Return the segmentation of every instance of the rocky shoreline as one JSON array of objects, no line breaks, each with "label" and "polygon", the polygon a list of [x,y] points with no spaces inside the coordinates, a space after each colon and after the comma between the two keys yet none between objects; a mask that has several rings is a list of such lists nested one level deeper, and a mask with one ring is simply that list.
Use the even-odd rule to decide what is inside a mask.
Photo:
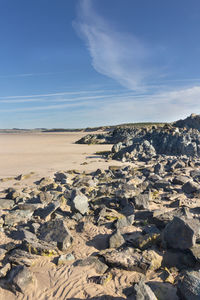
[{"label": "rocky shoreline", "polygon": [[[0,200],[0,232],[2,239],[0,247],[1,264],[0,269],[0,287],[13,293],[17,299],[24,299],[28,289],[39,281],[37,274],[32,269],[38,259],[50,259],[58,270],[62,267],[72,273],[77,269],[85,281],[94,292],[92,297],[85,291],[83,296],[75,297],[69,296],[70,286],[63,280],[62,292],[58,295],[54,290],[54,299],[157,299],[161,300],[170,299],[200,299],[200,177],[200,155],[199,151],[200,133],[195,129],[186,128],[182,129],[170,125],[162,128],[138,129],[129,130],[119,136],[127,137],[122,142],[118,141],[113,147],[111,158],[132,162],[132,164],[122,167],[113,165],[106,170],[97,169],[93,172],[81,172],[74,170],[56,172],[54,176],[42,178],[26,188],[16,185],[1,191]],[[25,180],[22,176],[15,179],[19,182]],[[86,268],[93,270],[89,277]],[[126,273],[126,281],[121,279]],[[156,140],[161,142],[156,144]],[[177,146],[182,143],[181,147]]]}]

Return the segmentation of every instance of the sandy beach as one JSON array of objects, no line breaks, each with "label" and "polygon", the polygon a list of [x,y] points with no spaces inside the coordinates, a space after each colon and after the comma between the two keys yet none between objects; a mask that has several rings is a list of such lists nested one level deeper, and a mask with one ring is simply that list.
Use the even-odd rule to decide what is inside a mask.
[{"label": "sandy beach", "polygon": [[[82,170],[92,170],[99,166],[104,166],[104,161],[98,156],[94,154],[98,151],[109,150],[111,149],[111,145],[78,145],[74,143],[85,134],[78,131],[78,133],[39,133],[5,134],[0,134],[0,177],[8,177],[15,176],[22,173],[33,172],[39,173],[43,175],[46,175],[59,170],[65,170],[79,168]],[[80,164],[87,162],[87,166],[82,165]]]}]

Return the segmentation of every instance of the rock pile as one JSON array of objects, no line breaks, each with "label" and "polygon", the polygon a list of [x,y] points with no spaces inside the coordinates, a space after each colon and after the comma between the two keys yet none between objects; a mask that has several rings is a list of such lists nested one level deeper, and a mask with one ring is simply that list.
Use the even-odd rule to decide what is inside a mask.
[{"label": "rock pile", "polygon": [[91,135],[91,134],[84,137],[76,143],[95,144],[113,144],[112,153],[108,156],[114,159],[125,161],[144,160],[148,160],[159,155],[175,156],[200,157],[200,115],[194,115],[194,114],[184,120],[177,121],[172,124],[167,124],[164,126],[131,127],[116,127],[114,130],[104,134]]},{"label": "rock pile", "polygon": [[147,160],[158,155],[176,156],[199,157],[200,155],[200,131],[193,129],[188,130],[175,128],[168,125],[162,128],[152,129],[146,131],[140,132],[136,136],[128,137],[126,141],[115,144],[112,149],[112,158],[115,159],[126,161],[143,160]]},{"label": "rock pile", "polygon": [[200,115],[192,114],[190,116],[183,120],[179,120],[173,123],[174,126],[177,127],[184,128],[184,127],[189,129],[190,128],[196,129],[200,131]]},{"label": "rock pile", "polygon": [[[30,267],[39,256],[53,256],[58,265],[67,263],[77,267],[89,265],[98,273],[97,284],[103,284],[108,280],[112,281],[116,269],[140,274],[141,282],[136,281],[129,286],[122,287],[121,294],[122,299],[166,299],[170,297],[167,291],[173,291],[174,299],[200,299],[199,287],[200,283],[200,182],[200,160],[196,159],[163,157],[157,161],[152,158],[148,164],[137,161],[134,166],[120,167],[112,167],[104,171],[99,169],[95,172],[86,174],[73,171],[56,173],[54,178],[43,178],[28,188],[10,188],[5,190],[0,201],[0,220],[1,232],[14,241],[0,245],[1,264],[0,269],[0,286],[15,292],[22,292],[33,280],[37,280],[30,271]],[[77,252],[76,239],[81,239],[84,235],[86,245],[97,248],[94,254],[77,258]],[[95,228],[97,235],[92,237],[91,232],[86,235],[88,223]],[[159,282],[152,284],[152,278],[156,278]],[[166,132],[161,131],[160,135],[168,136]],[[151,136],[156,135],[152,128]]]}]

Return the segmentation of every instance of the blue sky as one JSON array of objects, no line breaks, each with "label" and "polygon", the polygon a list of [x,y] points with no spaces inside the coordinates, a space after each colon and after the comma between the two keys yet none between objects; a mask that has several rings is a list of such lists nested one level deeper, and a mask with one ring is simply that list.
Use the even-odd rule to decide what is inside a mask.
[{"label": "blue sky", "polygon": [[200,114],[200,0],[170,0],[166,1],[154,0],[49,0],[0,0],[0,128],[35,128],[39,127],[56,128],[72,128],[146,121],[171,121],[185,117],[192,113]]}]

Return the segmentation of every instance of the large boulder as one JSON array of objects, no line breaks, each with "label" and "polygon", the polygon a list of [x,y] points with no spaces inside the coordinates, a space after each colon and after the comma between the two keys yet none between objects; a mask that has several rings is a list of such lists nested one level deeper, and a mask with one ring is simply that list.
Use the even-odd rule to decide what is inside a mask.
[{"label": "large boulder", "polygon": [[164,241],[169,248],[179,249],[183,250],[188,249],[194,246],[196,242],[196,237],[199,233],[199,225],[200,225],[198,221],[193,219],[188,219],[181,217],[174,217],[174,218],[171,222],[167,224],[163,232],[163,237]]},{"label": "large boulder", "polygon": [[200,185],[195,182],[191,180],[187,182],[182,186],[183,191],[188,194],[193,193],[200,189]]},{"label": "large boulder", "polygon": [[46,242],[55,243],[59,249],[63,251],[67,250],[68,247],[71,246],[73,239],[65,222],[61,219],[56,219],[51,221],[50,221],[43,224],[41,226],[39,229],[39,239],[43,240]]},{"label": "large boulder", "polygon": [[199,300],[200,298],[200,272],[198,271],[192,271],[190,272],[186,272],[184,277],[182,281],[179,282],[178,287],[178,293],[182,300]]},{"label": "large boulder", "polygon": [[7,276],[6,280],[2,279],[4,284],[7,288],[12,290],[14,293],[19,292],[23,293],[28,286],[33,282],[33,275],[29,268],[28,268],[25,266],[19,265],[12,268],[7,275]]}]

